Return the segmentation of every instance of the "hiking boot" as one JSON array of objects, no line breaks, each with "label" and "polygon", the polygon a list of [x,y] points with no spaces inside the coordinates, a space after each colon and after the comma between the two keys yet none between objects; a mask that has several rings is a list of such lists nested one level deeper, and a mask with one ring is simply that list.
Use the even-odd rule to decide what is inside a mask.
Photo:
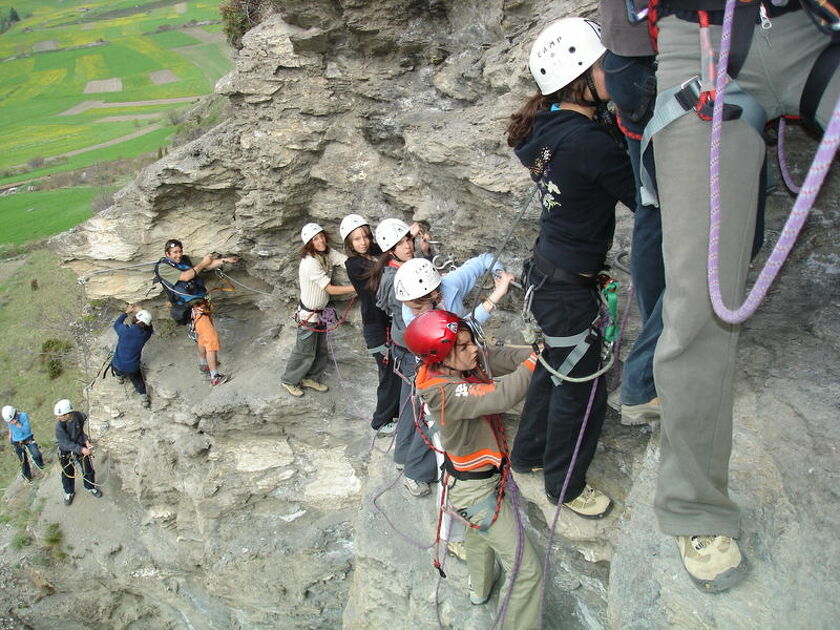
[{"label": "hiking boot", "polygon": [[376,429],[376,437],[383,437],[392,435],[396,429],[396,422],[392,421]]},{"label": "hiking boot", "polygon": [[151,407],[150,406],[150,398],[147,394],[141,395],[141,403],[142,407],[147,408]]},{"label": "hiking boot", "polygon": [[422,497],[428,495],[431,491],[430,484],[425,482],[420,482],[406,477],[404,480],[404,485],[409,492],[411,494],[416,497]]},{"label": "hiking boot", "polygon": [[[608,514],[612,507],[612,501],[607,495],[587,484],[584,489],[578,497],[562,504],[579,516],[590,519],[598,519],[602,518]],[[549,501],[556,505],[558,499],[548,495]]]},{"label": "hiking boot", "polygon": [[116,379],[117,383],[121,385],[125,384],[125,378],[121,376],[117,376]]},{"label": "hiking boot", "polygon": [[32,482],[32,478],[31,476],[27,477],[22,472],[20,475],[23,480],[28,483],[30,483]]},{"label": "hiking boot", "polygon": [[75,494],[73,493],[65,493],[64,496],[64,505],[67,506],[71,505],[74,499]]},{"label": "hiking boot", "polygon": [[42,460],[40,463],[37,461],[36,461],[33,459],[32,461],[36,467],[40,470],[44,470],[45,466],[44,462]]},{"label": "hiking boot", "polygon": [[695,535],[691,536],[676,536],[676,540],[684,567],[700,591],[714,593],[726,590],[741,581],[747,572],[747,562],[735,540],[730,537],[721,535]]},{"label": "hiking boot", "polygon": [[490,587],[487,592],[486,596],[483,597],[474,591],[472,586],[471,579],[468,579],[470,603],[475,606],[486,604],[490,599],[496,584],[501,576],[501,567],[497,561],[494,565],[494,575]]},{"label": "hiking boot", "polygon": [[312,389],[318,392],[325,392],[329,390],[329,387],[325,384],[316,381],[311,379],[303,379],[300,384],[302,388],[303,387]]},{"label": "hiking boot", "polygon": [[210,384],[214,386],[222,384],[228,381],[230,377],[221,373],[217,373],[215,376],[211,376],[210,380]]},{"label": "hiking boot", "polygon": [[464,541],[451,541],[447,543],[447,550],[449,555],[463,562],[466,562],[467,554]]},{"label": "hiking boot", "polygon": [[92,488],[87,489],[90,494],[95,497],[98,498],[102,497],[102,493],[100,489],[96,487]]},{"label": "hiking boot", "polygon": [[282,383],[281,384],[292,396],[297,397],[303,397],[304,393],[301,388],[294,384]]},{"label": "hiking boot", "polygon": [[199,369],[200,373],[207,375],[209,374],[210,370],[208,365],[206,364],[199,364]]},{"label": "hiking boot", "polygon": [[646,424],[653,420],[660,419],[660,409],[659,398],[657,397],[645,403],[631,405],[621,404],[621,419],[620,421],[622,425],[631,426]]}]

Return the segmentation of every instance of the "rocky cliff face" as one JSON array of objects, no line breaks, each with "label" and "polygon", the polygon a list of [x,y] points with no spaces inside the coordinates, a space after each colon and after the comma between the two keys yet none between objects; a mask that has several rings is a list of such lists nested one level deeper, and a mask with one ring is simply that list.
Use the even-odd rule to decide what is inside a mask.
[{"label": "rocky cliff face", "polygon": [[[491,608],[468,606],[464,566],[450,559],[446,579],[438,589],[429,551],[417,548],[432,543],[435,513],[432,499],[412,500],[400,487],[383,439],[374,445],[366,419],[372,408],[374,369],[364,354],[355,313],[335,337],[331,394],[293,400],[280,393],[280,373],[293,340],[298,230],[311,219],[334,230],[343,215],[358,211],[374,221],[390,216],[429,221],[443,253],[460,259],[498,246],[528,194],[529,182],[502,140],[506,118],[532,89],[526,70],[527,49],[542,24],[559,15],[594,11],[590,3],[557,5],[508,1],[323,2],[290,2],[247,34],[234,71],[216,87],[233,103],[234,117],[208,134],[150,167],[118,195],[115,205],[51,244],[86,283],[87,296],[141,300],[150,284],[148,268],[90,274],[157,259],[167,238],[183,239],[189,252],[238,252],[244,260],[231,275],[246,287],[219,298],[224,367],[235,379],[212,391],[195,370],[191,345],[179,331],[156,338],[145,353],[154,405],[147,411],[111,380],[94,386],[89,403],[106,499],[80,498],[70,510],[58,504],[57,481],[43,484],[44,520],[60,520],[72,540],[71,561],[49,570],[52,593],[16,613],[34,627],[94,628],[436,628],[486,628],[493,624]],[[746,508],[744,546],[754,564],[748,582],[726,596],[699,596],[682,573],[672,541],[658,534],[651,508],[657,461],[657,428],[629,429],[610,417],[590,477],[620,503],[611,517],[593,525],[561,513],[552,553],[545,628],[830,627],[837,618],[837,453],[837,296],[838,247],[828,235],[838,224],[837,181],[834,177],[772,297],[743,334],[732,480],[733,495]],[[542,551],[555,513],[542,496],[540,479],[520,478],[529,532]],[[516,269],[535,236],[536,208],[529,209],[501,258]],[[515,304],[493,326],[496,335],[517,342]],[[800,173],[813,144],[798,136],[793,156]],[[777,230],[788,198],[771,198],[770,227]],[[616,250],[627,244],[626,219],[618,234]],[[165,312],[157,297],[158,329],[165,330]],[[93,351],[102,352],[111,344],[107,333]],[[9,500],[27,501],[22,489]]]}]

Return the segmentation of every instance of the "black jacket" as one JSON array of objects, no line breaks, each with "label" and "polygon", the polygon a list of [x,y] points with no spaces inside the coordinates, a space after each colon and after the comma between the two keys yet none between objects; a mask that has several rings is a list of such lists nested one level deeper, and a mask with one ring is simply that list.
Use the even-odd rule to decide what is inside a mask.
[{"label": "black jacket", "polygon": [[71,419],[64,421],[57,421],[55,431],[56,440],[62,453],[71,453],[80,454],[81,450],[89,439],[84,430],[84,424],[87,419],[86,415],[77,411],[73,411]]}]

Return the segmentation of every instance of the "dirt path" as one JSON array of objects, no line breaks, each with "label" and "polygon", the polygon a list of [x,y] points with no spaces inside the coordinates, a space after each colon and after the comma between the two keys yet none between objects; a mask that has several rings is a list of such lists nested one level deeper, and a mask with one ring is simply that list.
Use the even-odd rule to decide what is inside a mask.
[{"label": "dirt path", "polygon": [[85,101],[57,115],[65,116],[75,115],[91,109],[99,108],[132,107],[191,102],[198,100],[201,96],[197,96],[181,97],[141,101],[121,102]]},{"label": "dirt path", "polygon": [[91,151],[115,145],[147,134],[157,130],[164,126],[161,124],[155,124],[127,135],[115,139],[62,154],[55,157],[70,157]]}]

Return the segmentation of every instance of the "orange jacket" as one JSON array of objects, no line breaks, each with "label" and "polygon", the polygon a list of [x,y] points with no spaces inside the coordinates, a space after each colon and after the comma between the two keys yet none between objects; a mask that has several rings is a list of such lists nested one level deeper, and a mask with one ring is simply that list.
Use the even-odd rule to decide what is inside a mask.
[{"label": "orange jacket", "polygon": [[486,382],[475,382],[475,378],[445,375],[434,371],[427,365],[420,366],[415,377],[418,393],[438,422],[444,449],[457,470],[468,471],[485,469],[491,466],[500,467],[504,455],[497,415],[509,410],[525,396],[537,360],[536,355],[526,349],[494,348],[487,349],[488,361],[494,378]]}]

